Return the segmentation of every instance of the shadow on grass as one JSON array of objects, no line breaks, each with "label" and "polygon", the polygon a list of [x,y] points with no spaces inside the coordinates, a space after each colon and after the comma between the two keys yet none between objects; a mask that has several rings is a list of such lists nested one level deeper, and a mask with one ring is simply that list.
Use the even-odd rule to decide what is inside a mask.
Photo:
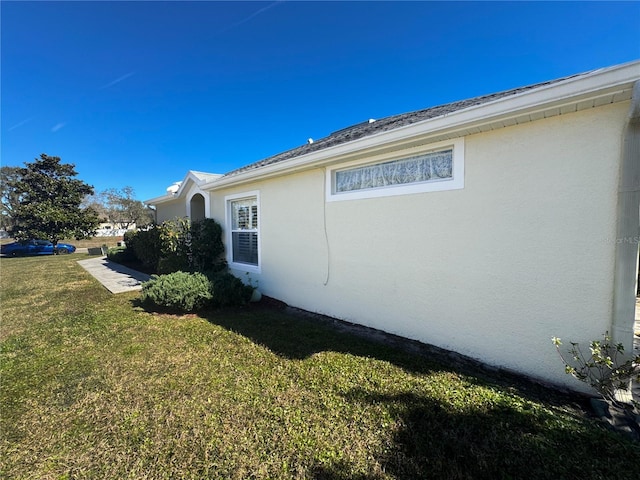
[{"label": "shadow on grass", "polygon": [[251,305],[244,308],[213,312],[203,315],[210,323],[218,325],[245,337],[267,348],[278,356],[289,359],[302,360],[308,358],[317,353],[328,351],[350,354],[356,356],[369,357],[387,361],[412,372],[425,373],[441,370],[442,366],[425,358],[413,356],[391,345],[376,341],[369,337],[354,334],[345,329],[345,323],[326,319],[309,318],[282,307],[268,307]]},{"label": "shadow on grass", "polygon": [[[520,478],[553,479],[615,478],[640,479],[640,446],[626,441],[610,432],[586,427],[584,420],[562,421],[542,408],[517,409],[505,403],[497,404],[483,410],[460,412],[431,398],[427,398],[411,393],[386,395],[355,388],[344,395],[350,401],[374,405],[385,404],[393,413],[400,426],[388,451],[375,454],[385,474],[398,479],[442,478],[451,479],[511,479]],[[349,465],[340,461],[330,464],[316,465],[314,478],[328,480],[352,479],[373,480],[383,477],[376,474],[353,476]]]},{"label": "shadow on grass", "polygon": [[303,360],[317,353],[329,351],[373,358],[391,363],[409,372],[421,374],[440,371],[450,371],[465,375],[468,382],[480,385],[489,384],[505,391],[513,392],[557,406],[569,405],[583,409],[587,408],[588,402],[587,398],[564,393],[537,383],[517,374],[490,367],[460,354],[380,331],[323,316],[288,308],[284,305],[266,303],[266,307],[260,304],[226,312],[218,311],[202,315],[211,323],[216,324],[248,338],[284,358]]},{"label": "shadow on grass", "polygon": [[[241,335],[266,348],[280,357],[295,360],[303,360],[321,352],[336,352],[377,359],[391,363],[409,372],[421,374],[443,371],[453,372],[465,376],[465,380],[472,384],[492,386],[506,392],[519,394],[527,398],[543,401],[549,405],[584,411],[589,411],[589,402],[587,397],[560,391],[511,372],[493,368],[463,355],[377,330],[324,316],[289,308],[279,301],[264,297],[262,302],[241,307],[220,309],[197,314],[209,322]],[[134,306],[159,313],[173,313],[160,309],[151,309],[135,298],[132,302]]]},{"label": "shadow on grass", "polygon": [[[516,376],[476,369],[470,364],[450,364],[444,357],[416,355],[414,343],[407,341],[411,348],[401,348],[399,338],[372,331],[370,335],[358,335],[361,328],[327,318],[293,312],[282,307],[262,305],[208,312],[200,316],[211,323],[243,336],[284,358],[301,361],[317,353],[329,351],[377,359],[391,363],[409,372],[421,374],[444,371],[461,373],[470,385],[483,385],[503,393],[494,399],[482,398],[476,402],[471,397],[459,407],[410,391],[394,394],[357,387],[340,394],[349,402],[366,408],[383,406],[390,414],[396,427],[384,450],[369,453],[379,467],[379,472],[363,472],[342,458],[315,463],[311,470],[312,478],[320,480],[355,480],[443,478],[452,479],[503,479],[520,478],[553,479],[612,478],[637,480],[640,476],[640,446],[615,433],[594,427],[576,407],[577,398],[534,384]],[[555,411],[553,405],[567,407],[561,416]],[[533,402],[544,400],[542,405]]]}]

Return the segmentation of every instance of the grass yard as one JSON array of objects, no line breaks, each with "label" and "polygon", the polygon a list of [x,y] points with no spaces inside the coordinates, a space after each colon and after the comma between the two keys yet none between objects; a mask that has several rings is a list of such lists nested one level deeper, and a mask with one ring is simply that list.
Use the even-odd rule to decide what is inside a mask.
[{"label": "grass yard", "polygon": [[572,399],[533,388],[524,389],[477,374],[463,373],[395,349],[332,330],[327,327],[274,308],[252,307],[180,317],[147,313],[137,305],[137,294],[111,295],[76,263],[80,255],[0,260],[1,308],[0,478],[12,479],[453,479],[640,479],[640,445],[605,429],[585,415]]},{"label": "grass yard", "polygon": [[100,247],[106,245],[109,247],[113,247],[117,246],[117,243],[123,240],[123,236],[114,236],[110,237],[93,237],[81,240],[71,239],[62,240],[62,242],[67,243],[74,245],[78,248],[83,248]]},{"label": "grass yard", "polygon": [[[93,237],[85,239],[80,240],[72,239],[74,238],[61,240],[60,242],[72,244],[78,248],[83,248],[100,247],[106,245],[109,247],[113,247],[117,246],[117,243],[123,240],[123,236],[113,236],[111,237]],[[11,243],[16,240],[12,238],[5,238],[0,240],[0,244],[6,244]]]}]

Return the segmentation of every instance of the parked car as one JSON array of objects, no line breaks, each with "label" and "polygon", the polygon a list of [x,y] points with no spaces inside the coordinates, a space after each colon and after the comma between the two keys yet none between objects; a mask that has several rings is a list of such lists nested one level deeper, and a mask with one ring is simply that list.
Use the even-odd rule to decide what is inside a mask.
[{"label": "parked car", "polygon": [[[0,253],[5,255],[12,256],[37,255],[50,255],[55,253],[53,243],[47,240],[34,240],[13,242],[8,244],[0,245]],[[75,252],[76,248],[74,245],[63,243],[57,243],[57,254],[67,254]]]}]

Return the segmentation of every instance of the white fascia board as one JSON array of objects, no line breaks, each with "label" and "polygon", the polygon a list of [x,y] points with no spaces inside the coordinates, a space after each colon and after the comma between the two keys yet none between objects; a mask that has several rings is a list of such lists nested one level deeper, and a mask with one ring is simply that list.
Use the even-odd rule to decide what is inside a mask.
[{"label": "white fascia board", "polygon": [[297,157],[247,171],[227,178],[223,177],[206,183],[200,187],[204,190],[212,190],[256,180],[305,168],[316,167],[349,154],[394,143],[399,143],[421,136],[432,136],[449,131],[462,130],[469,126],[476,126],[493,122],[499,119],[510,118],[527,113],[534,113],[551,107],[555,108],[587,99],[607,95],[626,89],[631,89],[634,82],[640,79],[640,60],[628,63],[601,69],[510,96],[452,112],[447,114],[365,137]]},{"label": "white fascia board", "polygon": [[188,171],[175,194],[175,197],[180,197],[187,187],[189,180],[197,186],[198,186],[204,182],[196,175],[195,175],[193,171]]},{"label": "white fascia board", "polygon": [[212,181],[222,176],[222,174],[216,174],[191,170],[188,170],[188,177],[189,175],[196,180],[198,184],[209,181]]},{"label": "white fascia board", "polygon": [[[212,182],[223,175],[219,174],[212,174],[208,173],[189,170],[180,184],[180,185],[173,198],[177,198],[182,196],[183,192],[188,188],[187,185],[190,181],[198,187],[200,187],[208,182]],[[210,177],[216,177],[212,179]]]},{"label": "white fascia board", "polygon": [[168,202],[169,201],[174,200],[178,197],[177,196],[171,195],[165,195],[157,197],[148,200],[144,200],[143,203],[147,205],[155,205]]},{"label": "white fascia board", "polygon": [[203,172],[189,170],[181,182],[179,187],[174,194],[167,194],[144,201],[145,204],[150,205],[154,205],[160,203],[164,203],[179,198],[185,189],[188,181],[191,180],[195,185],[199,187],[208,181],[210,182],[223,176],[222,174],[214,174]]}]

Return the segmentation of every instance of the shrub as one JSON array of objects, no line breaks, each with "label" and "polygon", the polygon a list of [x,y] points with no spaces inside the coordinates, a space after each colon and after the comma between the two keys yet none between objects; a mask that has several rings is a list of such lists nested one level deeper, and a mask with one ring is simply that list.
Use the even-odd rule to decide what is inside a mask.
[{"label": "shrub", "polygon": [[123,247],[113,247],[108,249],[107,254],[107,258],[110,260],[121,264],[133,262],[137,259],[131,248]]},{"label": "shrub", "polygon": [[180,271],[189,271],[188,263],[183,257],[176,255],[168,255],[170,256],[163,257],[159,259],[156,270],[158,274],[168,274]]},{"label": "shrub", "polygon": [[220,271],[226,267],[226,263],[224,259],[224,245],[222,239],[222,228],[214,219],[205,219],[203,220],[191,223],[190,234],[190,262],[192,270],[197,271]]},{"label": "shrub", "polygon": [[208,274],[211,283],[212,293],[212,304],[218,306],[237,306],[246,304],[251,297],[253,291],[253,287],[246,285],[238,278],[228,272],[218,272]]},{"label": "shrub", "polygon": [[126,245],[132,249],[136,257],[146,268],[161,274],[172,273],[178,271],[222,271],[226,266],[224,259],[224,245],[222,241],[222,227],[212,219],[206,219],[192,223],[187,219],[181,217],[171,221],[167,221],[143,231],[127,232],[124,239]]},{"label": "shrub", "polygon": [[173,311],[188,312],[192,312],[200,309],[208,305],[212,299],[211,284],[209,280],[204,274],[198,273],[177,272],[166,275],[154,276],[147,282],[143,283],[141,300],[145,305],[163,308]]},{"label": "shrub", "polygon": [[128,245],[134,242],[134,237],[138,234],[139,230],[128,230],[124,233],[123,237],[123,241],[125,245]]},{"label": "shrub", "polygon": [[151,229],[132,232],[127,232],[124,238],[125,244],[132,249],[136,257],[146,268],[157,271],[158,262],[162,255],[162,245],[159,228],[153,226]]},{"label": "shrub", "polygon": [[570,342],[571,346],[569,352],[572,360],[568,361],[559,349],[562,343],[560,338],[553,337],[552,340],[565,366],[565,372],[572,375],[577,379],[590,385],[604,398],[614,404],[618,404],[615,396],[616,390],[627,390],[631,379],[640,382],[640,354],[625,359],[624,347],[621,343],[613,344],[608,332],[603,335],[603,340],[595,340],[590,342],[589,349],[590,357],[585,356],[578,343]]}]

